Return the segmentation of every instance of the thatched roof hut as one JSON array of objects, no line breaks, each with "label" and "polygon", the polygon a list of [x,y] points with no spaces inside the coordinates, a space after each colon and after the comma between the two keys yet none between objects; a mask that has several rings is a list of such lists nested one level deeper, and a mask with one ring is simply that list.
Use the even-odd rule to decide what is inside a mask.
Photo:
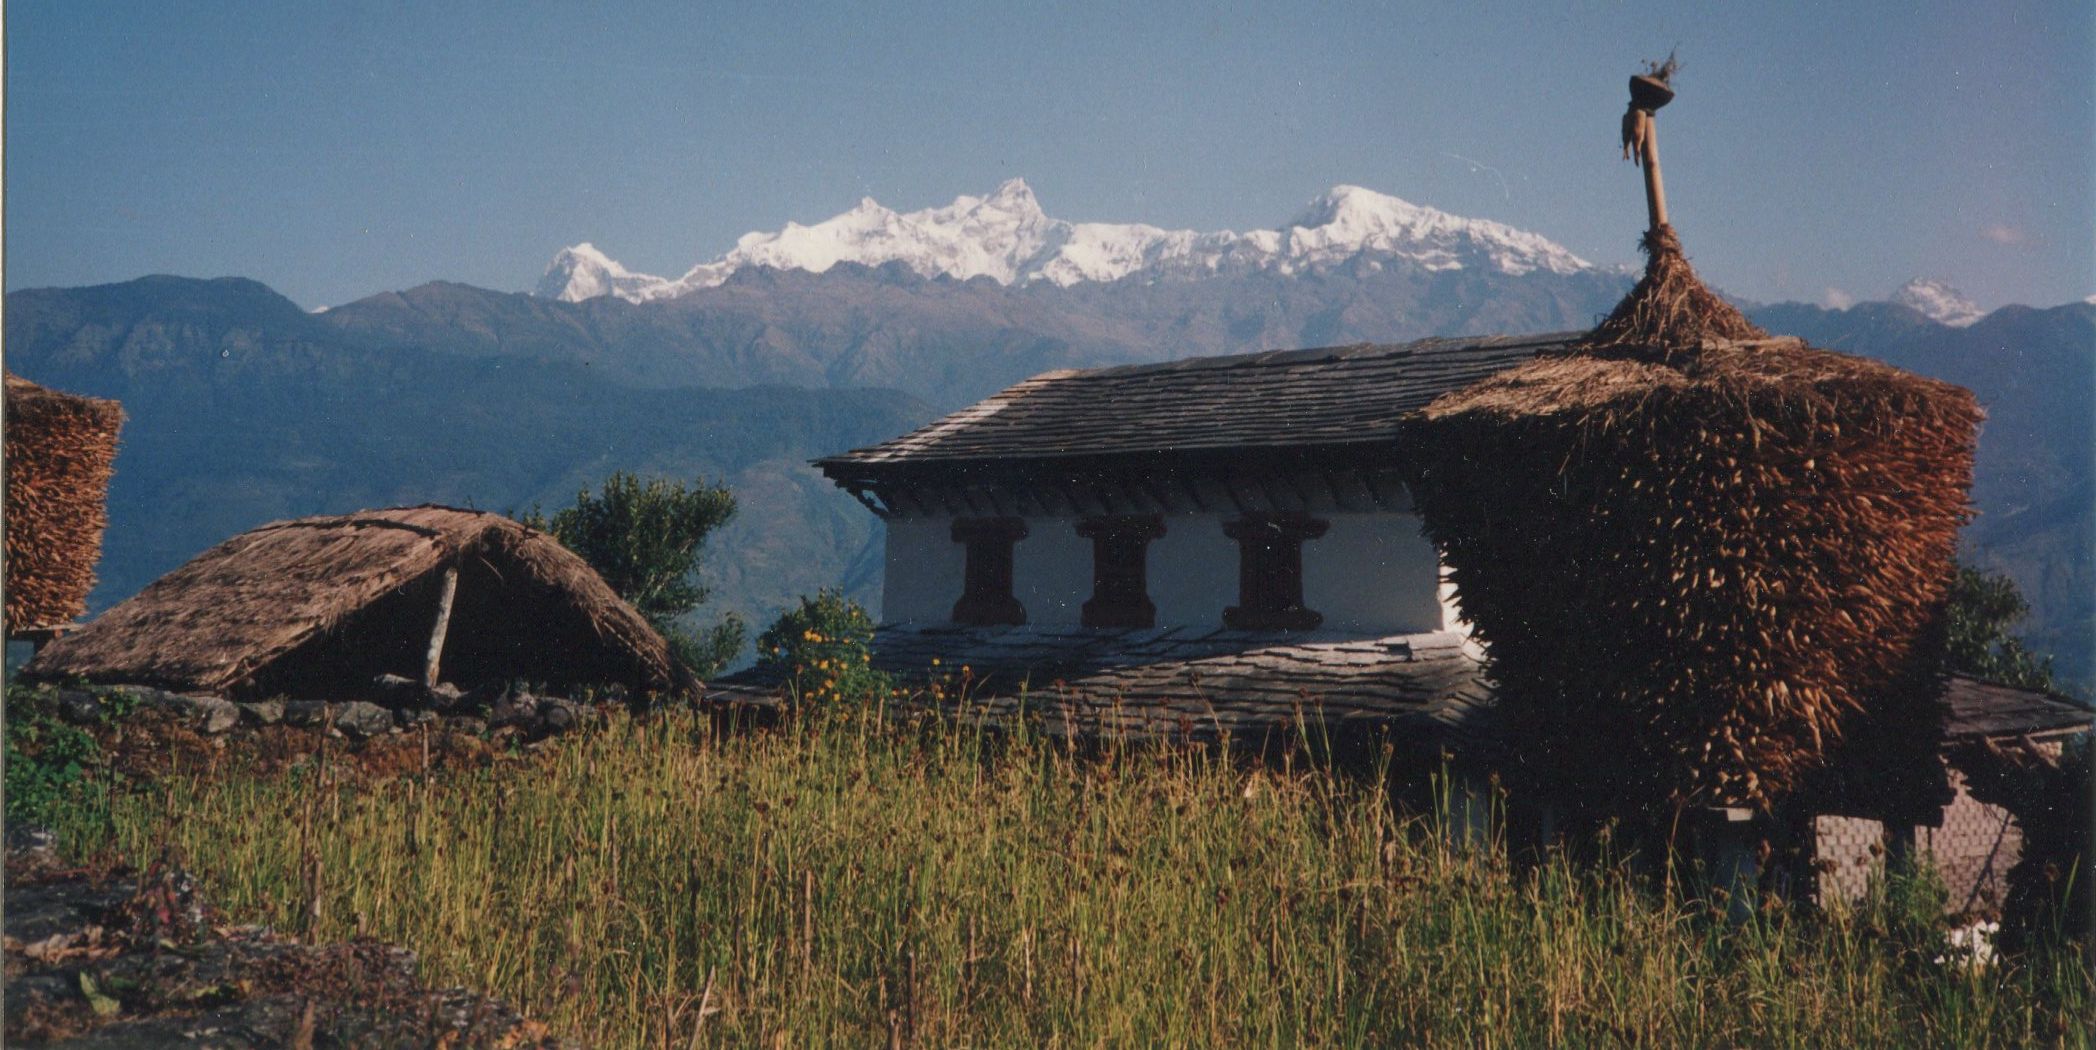
[{"label": "thatched roof hut", "polygon": [[5,632],[10,637],[45,635],[83,615],[107,521],[106,498],[124,414],[118,402],[64,394],[9,374],[4,379],[6,468],[5,515]]},{"label": "thatched roof hut", "polygon": [[439,678],[466,687],[518,679],[558,686],[620,683],[639,690],[683,691],[697,688],[658,633],[584,562],[551,537],[496,514],[421,506],[276,522],[248,531],[204,553],[38,655],[24,670],[33,677],[136,683],[240,697],[277,695],[335,697],[352,694],[382,672],[435,682]]}]

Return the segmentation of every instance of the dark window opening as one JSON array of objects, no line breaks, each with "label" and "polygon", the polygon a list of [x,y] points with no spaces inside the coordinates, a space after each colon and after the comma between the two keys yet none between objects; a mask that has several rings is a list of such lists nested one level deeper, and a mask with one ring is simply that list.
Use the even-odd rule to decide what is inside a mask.
[{"label": "dark window opening", "polygon": [[1119,628],[1145,628],[1154,626],[1157,609],[1147,594],[1147,546],[1166,531],[1158,515],[1122,515],[1088,518],[1077,526],[1078,535],[1092,539],[1094,559],[1094,590],[1092,598],[1082,605],[1082,624],[1088,627]]},{"label": "dark window opening", "polygon": [[952,611],[953,622],[972,625],[1022,625],[1027,621],[1024,607],[1013,595],[1014,544],[1027,536],[1028,530],[1023,520],[1016,517],[955,519],[951,533],[953,540],[965,545],[964,592]]},{"label": "dark window opening", "polygon": [[1248,514],[1224,525],[1225,534],[1238,542],[1240,549],[1240,603],[1223,611],[1226,626],[1236,629],[1273,630],[1311,630],[1322,624],[1322,615],[1303,606],[1302,543],[1326,533],[1329,522],[1298,514],[1266,513]]}]

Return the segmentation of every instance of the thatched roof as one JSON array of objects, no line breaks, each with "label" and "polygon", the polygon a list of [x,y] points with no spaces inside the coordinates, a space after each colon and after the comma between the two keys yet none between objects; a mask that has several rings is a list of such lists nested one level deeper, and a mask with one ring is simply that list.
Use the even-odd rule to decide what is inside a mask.
[{"label": "thatched roof", "polygon": [[1812,347],[1793,337],[1705,341],[1668,363],[1582,352],[1545,354],[1436,399],[1419,414],[1427,421],[1455,420],[1468,416],[1495,423],[1554,417],[1577,418],[1581,425],[1613,425],[1647,413],[1670,410],[1686,399],[1738,405],[1751,398],[1757,413],[1776,412],[1806,420],[1842,418],[1910,423],[1915,412],[1954,411],[1962,419],[1973,407],[1972,395],[1960,387],[1865,358]]},{"label": "thatched roof", "polygon": [[251,530],[205,552],[43,652],[24,669],[31,676],[129,682],[228,694],[353,692],[380,671],[418,676],[435,616],[435,594],[445,566],[458,566],[460,576],[443,657],[444,677],[464,686],[511,678],[555,684],[622,684],[645,690],[688,690],[697,686],[672,657],[664,639],[583,561],[552,538],[497,514],[421,506],[276,522]]},{"label": "thatched roof", "polygon": [[1768,334],[1702,283],[1694,272],[1672,227],[1664,225],[1647,231],[1639,245],[1648,257],[1645,274],[1605,320],[1580,341],[1587,351],[1606,354],[1620,352],[1664,358],[1706,340],[1743,340],[1763,337]]},{"label": "thatched roof", "polygon": [[106,522],[106,496],[124,415],[118,402],[56,392],[8,373],[4,379],[6,468],[5,521],[5,626],[9,636],[68,624],[84,612],[86,597],[93,586]]},{"label": "thatched roof", "polygon": [[1696,280],[1668,229],[1648,238],[1648,276],[1590,336],[1436,399],[1414,418],[1403,440],[1413,490],[1476,634],[1488,645],[1510,726],[1554,747],[1530,758],[1537,781],[1638,805],[1660,801],[1765,805],[1806,787],[1902,820],[1933,809],[1947,791],[1935,760],[1945,717],[1935,663],[1956,532],[1965,515],[1979,408],[1969,390],[1864,359],[1767,337]]}]

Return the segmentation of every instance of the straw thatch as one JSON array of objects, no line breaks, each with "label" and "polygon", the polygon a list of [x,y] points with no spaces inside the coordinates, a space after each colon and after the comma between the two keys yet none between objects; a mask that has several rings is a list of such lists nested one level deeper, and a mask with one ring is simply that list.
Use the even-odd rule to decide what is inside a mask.
[{"label": "straw thatch", "polygon": [[6,475],[5,514],[5,632],[10,636],[64,626],[84,613],[106,525],[106,497],[124,414],[117,402],[59,393],[10,374],[4,376]]},{"label": "straw thatch", "polygon": [[[1970,392],[1873,362],[1782,340],[1715,341],[1679,313],[1626,303],[1625,340],[1520,365],[1432,402],[1409,429],[1413,486],[1429,533],[1442,550],[1464,612],[1485,642],[1523,767],[1509,775],[1608,812],[1676,804],[1766,805],[1804,786],[1841,795],[1840,807],[1924,817],[1949,797],[1935,753],[1942,721],[1936,657],[1956,531],[1964,518],[1979,410]],[[1678,296],[1664,276],[1640,285]]]},{"label": "straw thatch", "polygon": [[425,506],[278,522],[242,534],[196,557],[76,633],[51,644],[24,669],[34,677],[137,683],[230,695],[350,696],[381,672],[421,679],[445,568],[457,567],[456,595],[442,653],[443,678],[465,687],[520,679],[557,686],[621,683],[640,690],[689,690],[697,687],[655,630],[578,557],[549,536],[495,514]]},{"label": "straw thatch", "polygon": [[1663,360],[1711,340],[1730,341],[1763,338],[1768,334],[1708,288],[1696,276],[1671,225],[1663,225],[1644,233],[1640,246],[1647,256],[1647,268],[1639,283],[1579,345],[1596,356],[1613,356],[1618,353]]}]

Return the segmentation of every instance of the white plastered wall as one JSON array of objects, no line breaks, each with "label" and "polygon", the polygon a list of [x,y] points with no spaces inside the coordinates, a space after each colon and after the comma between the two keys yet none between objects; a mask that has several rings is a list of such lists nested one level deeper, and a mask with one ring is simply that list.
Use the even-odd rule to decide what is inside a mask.
[{"label": "white plastered wall", "polygon": [[[1303,544],[1305,604],[1324,615],[1323,629],[1356,633],[1389,634],[1452,629],[1455,613],[1442,585],[1436,554],[1411,513],[1372,512],[1321,514],[1330,525],[1325,535]],[[1239,548],[1222,530],[1233,514],[1197,513],[1165,516],[1165,533],[1149,546],[1148,579],[1159,626],[1221,626],[1223,610],[1238,601]],[[883,617],[890,622],[944,622],[962,591],[965,548],[951,539],[952,518],[896,518],[889,520]],[[1077,516],[1027,517],[1028,535],[1014,551],[1014,593],[1026,608],[1029,625],[1078,624],[1092,585],[1091,543],[1076,533]]]},{"label": "white plastered wall", "polygon": [[887,622],[947,622],[964,586],[965,549],[951,539],[952,518],[939,517],[891,517],[886,523],[886,539],[882,617]]}]

